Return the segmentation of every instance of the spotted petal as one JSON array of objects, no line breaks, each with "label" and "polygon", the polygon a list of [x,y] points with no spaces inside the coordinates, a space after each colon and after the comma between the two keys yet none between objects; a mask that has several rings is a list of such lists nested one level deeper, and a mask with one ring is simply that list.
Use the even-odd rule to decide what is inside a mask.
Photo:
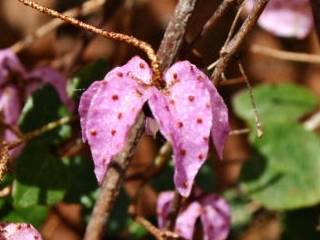
[{"label": "spotted petal", "polygon": [[0,239],[11,240],[41,240],[42,238],[40,234],[31,224],[21,223],[1,223],[0,226]]},{"label": "spotted petal", "polygon": [[86,134],[86,130],[87,114],[89,110],[92,100],[93,96],[97,93],[102,84],[101,81],[94,81],[90,86],[81,96],[79,104],[79,108],[78,108],[80,119],[81,128],[82,132],[82,136],[83,142],[86,142],[87,139]]},{"label": "spotted petal", "polygon": [[[270,0],[270,1],[262,14],[259,19],[258,22],[261,27],[274,34],[281,37],[295,37],[301,39],[306,37],[310,32],[313,26],[313,19],[312,12],[309,0]],[[252,9],[253,5],[255,1],[253,0],[247,1],[246,6],[248,10]]]},{"label": "spotted petal", "polygon": [[223,151],[226,140],[229,135],[230,129],[228,113],[228,109],[223,99],[220,95],[210,79],[207,76],[196,69],[196,73],[202,76],[203,80],[207,87],[210,93],[211,101],[211,107],[213,119],[212,120],[212,124],[211,137],[219,157],[221,160],[223,157]]},{"label": "spotted petal", "polygon": [[212,121],[211,101],[209,92],[206,86],[196,73],[195,68],[197,67],[186,61],[175,63],[167,72],[164,77],[168,87],[167,91],[163,93],[157,93],[150,99],[149,103],[154,116],[158,122],[161,132],[172,145],[174,152],[175,174],[174,179],[176,187],[182,196],[187,197],[191,191],[195,176],[206,159],[208,151],[208,142]]},{"label": "spotted petal", "polygon": [[109,73],[107,75],[99,88],[97,93],[93,96],[87,115],[86,125],[85,129],[87,138],[90,145],[95,167],[95,173],[98,180],[101,183],[112,157],[121,151],[125,144],[128,137],[129,130],[134,124],[144,104],[148,99],[151,93],[145,83],[151,82],[151,70],[145,61],[137,57],[133,57],[126,65],[116,68]]},{"label": "spotted petal", "polygon": [[200,202],[203,209],[201,216],[201,220],[203,227],[204,240],[226,240],[229,233],[230,225],[230,210],[228,204],[224,200],[224,199],[214,194],[210,194],[202,198]]}]

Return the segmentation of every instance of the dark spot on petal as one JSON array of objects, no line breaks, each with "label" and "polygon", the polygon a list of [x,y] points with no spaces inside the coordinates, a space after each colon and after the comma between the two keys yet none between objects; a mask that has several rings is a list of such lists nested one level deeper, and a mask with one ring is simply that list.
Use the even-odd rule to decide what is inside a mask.
[{"label": "dark spot on petal", "polygon": [[203,140],[206,142],[210,141],[209,140],[209,138],[207,137],[203,137]]},{"label": "dark spot on petal", "polygon": [[118,77],[122,78],[123,77],[123,73],[122,72],[118,72],[117,75]]},{"label": "dark spot on petal", "polygon": [[202,124],[203,122],[202,118],[197,118],[197,122],[198,124]]},{"label": "dark spot on petal", "polygon": [[189,96],[188,99],[190,102],[193,102],[195,98],[194,96]]},{"label": "dark spot on petal", "polygon": [[97,134],[97,133],[96,129],[92,129],[91,128],[90,133],[92,136],[96,136]]},{"label": "dark spot on petal", "polygon": [[31,224],[27,224],[27,228],[31,228]]},{"label": "dark spot on petal", "polygon": [[113,95],[112,98],[113,101],[117,101],[119,98],[119,96],[117,95]]},{"label": "dark spot on petal", "polygon": [[206,106],[206,108],[210,109],[211,108],[211,104],[209,103],[207,103]]},{"label": "dark spot on petal", "polygon": [[183,184],[183,188],[188,188],[188,181],[184,181]]},{"label": "dark spot on petal", "polygon": [[197,78],[197,80],[202,81],[203,79],[203,78],[200,74]]},{"label": "dark spot on petal", "polygon": [[178,122],[178,125],[177,123],[178,128],[182,128],[183,127],[183,123],[182,122]]},{"label": "dark spot on petal", "polygon": [[203,154],[199,154],[198,157],[199,160],[203,160],[204,157]]},{"label": "dark spot on petal", "polygon": [[18,231],[19,230],[23,227],[19,224],[17,226]]},{"label": "dark spot on petal", "polygon": [[119,120],[122,119],[123,115],[121,112],[119,113],[118,113],[117,117]]},{"label": "dark spot on petal", "polygon": [[34,239],[36,240],[40,238],[38,236],[34,236]]},{"label": "dark spot on petal", "polygon": [[140,63],[139,66],[142,70],[143,69],[145,68],[145,64],[144,63]]},{"label": "dark spot on petal", "polygon": [[137,89],[136,88],[136,93],[138,97],[142,97],[143,95],[143,93]]},{"label": "dark spot on petal", "polygon": [[172,105],[175,105],[175,101],[172,99],[170,101],[169,99],[169,103]]},{"label": "dark spot on petal", "polygon": [[177,80],[178,78],[178,77],[177,73],[174,73],[173,76],[174,80]]},{"label": "dark spot on petal", "polygon": [[185,149],[181,149],[180,151],[180,155],[183,156],[187,155],[186,154],[186,150]]},{"label": "dark spot on petal", "polygon": [[190,69],[191,73],[195,73],[194,67],[192,66],[190,66]]},{"label": "dark spot on petal", "polygon": [[112,129],[111,131],[111,135],[114,136],[115,136],[116,132],[116,130]]}]

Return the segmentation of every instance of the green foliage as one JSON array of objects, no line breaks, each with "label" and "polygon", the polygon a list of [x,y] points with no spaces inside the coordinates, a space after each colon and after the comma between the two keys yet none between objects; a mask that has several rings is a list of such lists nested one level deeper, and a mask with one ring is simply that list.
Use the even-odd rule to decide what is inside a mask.
[{"label": "green foliage", "polygon": [[[294,122],[305,114],[313,110],[316,106],[317,102],[315,96],[306,89],[290,84],[280,84],[278,85],[261,85],[254,88],[253,93],[255,97],[257,108],[262,120],[263,124],[290,122]],[[236,95],[233,100],[233,107],[236,114],[252,126],[254,126],[254,115],[249,96],[248,90],[245,90]]]},{"label": "green foliage", "polygon": [[102,59],[100,59],[96,61],[87,65],[79,70],[71,79],[68,83],[67,89],[69,96],[70,96],[74,99],[78,99],[83,91],[88,88],[91,83],[96,80],[100,80],[103,79],[108,70],[108,66],[106,60]]},{"label": "green foliage", "polygon": [[[304,129],[302,125],[297,123],[297,120],[304,115],[314,109],[316,101],[312,94],[305,89],[295,86],[287,84],[276,86],[260,86],[254,89],[259,112],[262,117],[264,129],[264,135],[261,139],[257,139],[252,133],[250,140],[254,150],[252,157],[244,167],[242,174],[242,187],[252,199],[258,202],[269,209],[282,210],[294,209],[303,207],[312,206],[320,202],[320,180],[318,177],[320,170],[320,157],[319,153],[320,145],[320,140],[317,135]],[[249,124],[253,124],[253,115],[246,91],[237,95],[233,102],[236,113]]]},{"label": "green foliage", "polygon": [[24,208],[40,204],[41,205],[52,205],[63,199],[69,182],[67,167],[63,162],[55,157],[49,152],[49,148],[45,145],[39,142],[30,142],[25,148],[21,155],[16,161],[16,178],[14,182],[13,193],[13,202],[15,207]]},{"label": "green foliage", "polygon": [[[57,93],[51,85],[47,85],[34,92],[28,99],[24,107],[21,115],[19,119],[19,126],[22,132],[26,133],[31,131],[42,127],[48,123],[69,115],[68,111],[66,109],[61,102]],[[66,138],[70,137],[71,131],[70,126],[66,125],[46,133],[40,137],[41,141],[45,141],[49,144],[58,143],[62,140]]]}]

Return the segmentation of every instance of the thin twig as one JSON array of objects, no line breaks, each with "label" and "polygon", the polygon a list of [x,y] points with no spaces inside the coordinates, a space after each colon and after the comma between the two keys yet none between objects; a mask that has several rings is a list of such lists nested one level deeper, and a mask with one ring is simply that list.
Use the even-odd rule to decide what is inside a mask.
[{"label": "thin twig", "polygon": [[242,0],[223,0],[216,10],[215,10],[213,14],[205,24],[202,29],[194,38],[189,45],[190,48],[193,48],[196,42],[204,36],[212,29],[215,27],[218,22],[228,11],[231,7],[235,5],[239,2],[244,1]]},{"label": "thin twig", "polygon": [[228,45],[222,49],[220,53],[220,57],[213,73],[211,77],[215,85],[219,85],[218,84],[221,80],[221,76],[224,71],[228,65],[230,61],[234,55],[239,49],[248,33],[252,30],[256,23],[260,15],[265,7],[269,1],[270,0],[256,0],[253,8],[249,15],[247,17],[237,33],[230,41]]},{"label": "thin twig", "polygon": [[310,117],[310,118],[306,120],[303,124],[305,128],[306,129],[310,131],[312,131],[320,127],[320,111],[318,112]]},{"label": "thin twig", "polygon": [[[111,160],[115,162],[116,166],[121,169],[122,172],[117,171],[117,169],[113,167],[109,168],[104,179],[100,194],[98,198],[88,225],[86,231],[84,239],[87,240],[93,240],[100,239],[107,224],[109,219],[111,210],[117,197],[124,178],[124,172],[126,171],[131,156],[141,136],[144,129],[144,121],[138,121],[134,126],[124,150],[119,154],[123,158],[116,157]],[[159,62],[161,63],[160,67],[162,70],[171,64],[178,53],[178,50],[172,52],[169,47],[172,40],[176,41],[176,43],[181,43],[181,39],[184,37],[185,31],[175,32],[174,28],[170,27],[172,23],[167,27],[167,29],[161,44],[162,48],[166,46],[169,48],[163,53],[158,55]],[[186,7],[181,3],[177,5],[175,12],[180,15]],[[179,24],[173,17],[170,21]],[[191,13],[188,11],[184,13],[190,17]],[[188,5],[189,1],[181,1]],[[181,23],[185,29],[186,23]],[[172,37],[173,33],[177,36]]]},{"label": "thin twig", "polygon": [[159,229],[146,219],[143,217],[136,214],[136,211],[135,206],[131,205],[129,208],[129,213],[134,220],[139,224],[142,226],[151,234],[158,240],[177,239],[179,239],[179,235],[173,232],[165,230],[161,230]]},{"label": "thin twig", "polygon": [[[42,26],[39,28],[34,32],[26,36],[25,38],[11,46],[10,49],[16,53],[33,44],[34,41],[46,35],[65,23],[66,22],[55,18]],[[64,12],[63,14],[68,16],[71,17],[76,17],[89,15],[95,12],[100,9],[100,7],[107,1],[105,0],[91,0],[83,3],[81,6],[73,8]]]},{"label": "thin twig", "polygon": [[278,59],[290,61],[300,62],[316,64],[320,64],[320,56],[315,54],[301,53],[285,51],[259,45],[253,45],[250,49],[250,51],[256,54],[259,54]]},{"label": "thin twig", "polygon": [[179,213],[180,207],[183,199],[182,197],[176,189],[174,192],[174,196],[172,201],[171,208],[169,212],[165,228],[170,231],[171,230],[173,230],[175,226],[175,222],[177,217]]},{"label": "thin twig", "polygon": [[66,16],[54,10],[47,8],[36,3],[28,0],[17,0],[28,6],[37,10],[53,17],[58,18],[70,24],[88,31],[99,35],[109,39],[118,40],[116,41],[124,42],[141,50],[145,52],[149,59],[153,72],[153,84],[160,88],[164,87],[163,83],[158,59],[151,45],[134,37],[119,33],[106,31],[85,23],[74,18]]},{"label": "thin twig", "polygon": [[256,128],[256,133],[258,138],[262,137],[263,133],[262,125],[261,122],[260,118],[256,105],[254,96],[251,85],[250,84],[249,80],[241,63],[240,61],[238,64],[238,66],[240,71],[247,85],[247,86],[249,93],[251,104],[252,105],[255,118]]},{"label": "thin twig", "polygon": [[318,38],[319,41],[320,39],[320,0],[310,0],[310,1],[312,8],[314,20],[314,24],[317,32]]},{"label": "thin twig", "polygon": [[9,147],[7,143],[3,141],[0,144],[0,181],[2,181],[8,169],[9,155]]},{"label": "thin twig", "polygon": [[245,134],[250,133],[251,130],[249,128],[245,128],[243,129],[238,129],[230,131],[229,135],[231,136],[236,135],[241,135]]},{"label": "thin twig", "polygon": [[161,63],[161,67],[163,70],[167,68],[172,64],[176,57],[182,45],[183,37],[185,34],[187,27],[187,25],[195,7],[197,0],[179,0],[173,15],[167,27],[163,40],[160,45],[159,49],[157,53],[159,59],[162,59]]}]

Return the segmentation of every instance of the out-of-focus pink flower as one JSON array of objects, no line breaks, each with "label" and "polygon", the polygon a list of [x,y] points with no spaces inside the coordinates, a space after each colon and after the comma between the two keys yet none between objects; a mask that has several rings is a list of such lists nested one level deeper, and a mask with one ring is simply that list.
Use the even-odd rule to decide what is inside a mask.
[{"label": "out-of-focus pink flower", "polygon": [[[292,37],[300,39],[305,38],[310,32],[313,26],[313,19],[312,10],[310,5],[309,0],[270,0],[268,4],[259,19],[258,22],[259,25],[266,30],[278,36],[283,37]],[[248,0],[246,6],[247,10],[250,11],[254,4],[255,0]]]},{"label": "out-of-focus pink flower", "polygon": [[42,240],[42,238],[40,234],[31,224],[21,223],[1,223],[0,226],[0,240]]},{"label": "out-of-focus pink flower", "polygon": [[88,140],[94,160],[96,178],[101,182],[113,156],[120,152],[127,140],[129,132],[144,104],[148,102],[153,115],[159,126],[160,131],[173,146],[175,169],[174,182],[181,195],[189,196],[195,176],[207,157],[210,134],[219,156],[222,157],[223,147],[229,131],[228,110],[223,100],[207,76],[188,61],[178,62],[169,68],[164,77],[167,87],[161,91],[150,85],[152,77],[152,71],[146,62],[138,57],[134,57],[125,65],[114,69],[106,75],[104,80],[93,83],[81,97],[79,108],[80,119],[84,140]]},{"label": "out-of-focus pink flower", "polygon": [[[222,197],[214,194],[209,194],[196,196],[194,200],[183,205],[176,219],[174,231],[186,240],[191,240],[193,237],[196,221],[200,218],[203,230],[203,240],[225,240],[227,237],[229,232],[231,219],[229,206]],[[165,226],[169,215],[174,194],[171,190],[160,194],[158,198],[157,207],[158,224],[161,229],[166,227]]]},{"label": "out-of-focus pink flower", "polygon": [[[73,107],[73,103],[67,95],[66,88],[67,79],[64,76],[55,70],[48,67],[37,68],[33,71],[27,72],[17,56],[9,49],[5,49],[0,51],[0,116],[2,121],[6,124],[16,127],[18,119],[22,109],[22,105],[26,97],[30,96],[33,92],[42,86],[46,83],[51,84],[57,91],[61,99],[72,112]],[[7,129],[0,133],[5,141],[12,141],[17,139],[17,137],[14,133]],[[10,151],[11,157],[15,157],[19,152],[19,148]]]}]

